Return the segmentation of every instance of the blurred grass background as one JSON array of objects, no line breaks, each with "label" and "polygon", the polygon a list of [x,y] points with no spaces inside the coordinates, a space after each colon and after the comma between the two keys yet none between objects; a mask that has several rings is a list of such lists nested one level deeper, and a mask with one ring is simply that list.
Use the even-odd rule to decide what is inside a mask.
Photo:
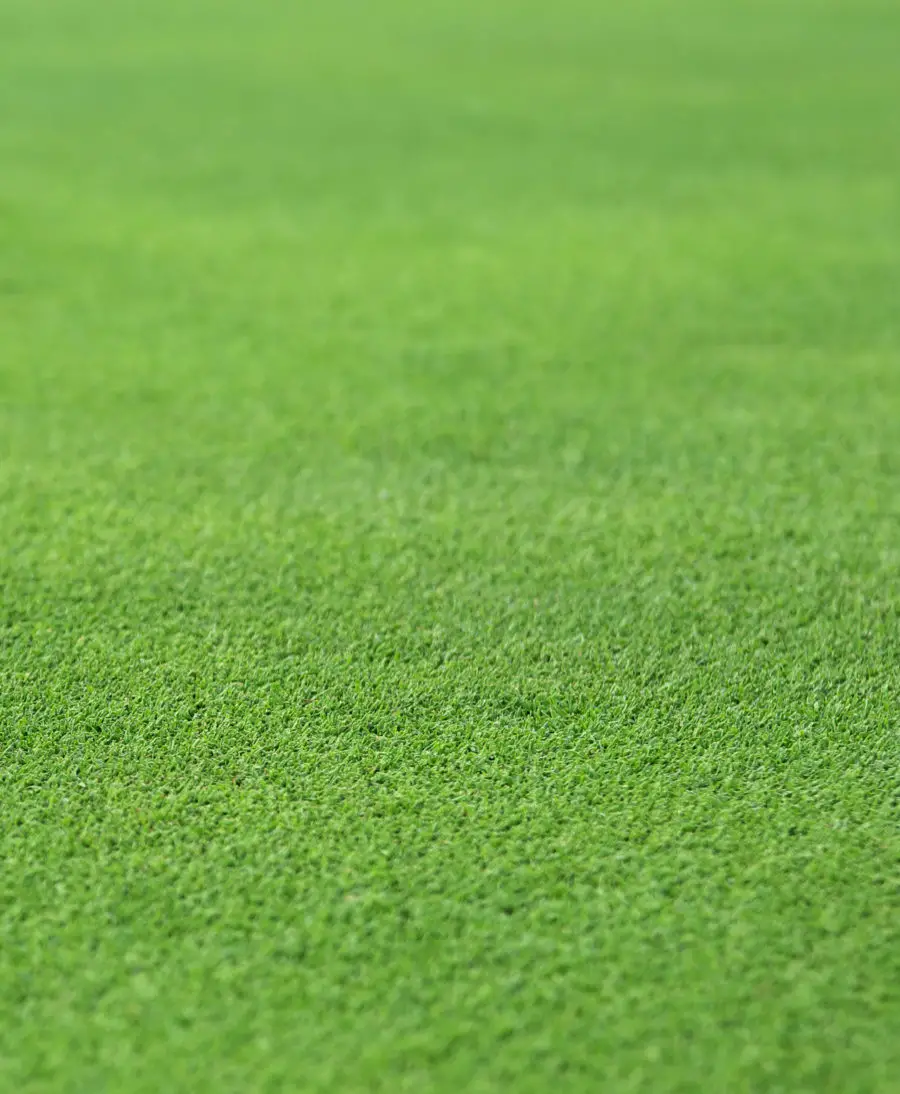
[{"label": "blurred grass background", "polygon": [[122,5],[90,0],[0,1],[0,1082],[9,1090],[676,1090],[895,1091],[898,1068],[897,795],[900,239],[900,10],[892,3],[815,0],[593,3],[221,0]]}]

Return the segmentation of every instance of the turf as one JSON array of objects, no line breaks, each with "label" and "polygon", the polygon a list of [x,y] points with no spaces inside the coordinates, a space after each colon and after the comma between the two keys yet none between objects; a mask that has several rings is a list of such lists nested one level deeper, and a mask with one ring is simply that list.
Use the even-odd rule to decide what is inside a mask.
[{"label": "turf", "polygon": [[876,0],[386,1],[160,0],[142,6],[86,0],[0,0],[0,1089],[21,1092],[194,1092],[900,1091],[897,708],[900,701],[900,7]]}]

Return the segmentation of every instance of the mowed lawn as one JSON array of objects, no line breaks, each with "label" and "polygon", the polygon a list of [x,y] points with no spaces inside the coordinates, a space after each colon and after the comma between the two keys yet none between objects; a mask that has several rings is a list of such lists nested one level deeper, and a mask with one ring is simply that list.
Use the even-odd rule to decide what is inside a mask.
[{"label": "mowed lawn", "polygon": [[0,1],[0,1089],[7,1092],[691,1092],[895,1092],[900,1090],[900,838],[900,7],[892,0],[328,0]]}]

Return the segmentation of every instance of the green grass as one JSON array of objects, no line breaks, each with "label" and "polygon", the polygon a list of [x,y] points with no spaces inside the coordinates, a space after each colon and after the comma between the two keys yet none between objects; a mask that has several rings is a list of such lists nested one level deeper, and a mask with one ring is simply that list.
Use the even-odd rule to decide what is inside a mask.
[{"label": "green grass", "polygon": [[900,903],[897,890],[900,670],[900,9],[893,0],[555,0],[331,0],[326,4],[288,0],[0,0],[0,1089],[12,1092],[250,1092],[900,1091]]}]

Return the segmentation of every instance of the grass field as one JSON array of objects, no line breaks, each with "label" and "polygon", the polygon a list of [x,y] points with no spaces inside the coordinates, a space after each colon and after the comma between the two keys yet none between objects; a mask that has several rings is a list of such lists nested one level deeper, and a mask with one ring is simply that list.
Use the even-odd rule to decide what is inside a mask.
[{"label": "grass field", "polygon": [[12,1092],[436,1092],[900,1092],[900,902],[897,889],[900,664],[900,9],[894,0],[515,0],[153,0],[0,0],[0,1089]]}]

